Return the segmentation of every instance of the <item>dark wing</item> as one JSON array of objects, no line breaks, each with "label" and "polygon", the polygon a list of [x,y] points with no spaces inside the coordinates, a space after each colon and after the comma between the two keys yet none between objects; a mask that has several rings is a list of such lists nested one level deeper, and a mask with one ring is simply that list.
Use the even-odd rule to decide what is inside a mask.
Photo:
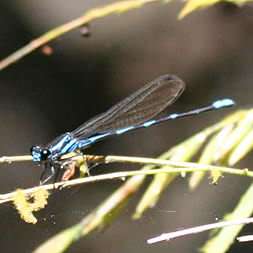
[{"label": "dark wing", "polygon": [[176,76],[167,74],[159,77],[138,90],[134,93],[115,105],[104,113],[98,115],[83,124],[75,130],[72,133],[75,138],[81,139],[101,133],[112,131],[130,126],[139,124],[153,118],[162,111],[169,105],[175,102],[184,90],[185,86],[184,82]]}]

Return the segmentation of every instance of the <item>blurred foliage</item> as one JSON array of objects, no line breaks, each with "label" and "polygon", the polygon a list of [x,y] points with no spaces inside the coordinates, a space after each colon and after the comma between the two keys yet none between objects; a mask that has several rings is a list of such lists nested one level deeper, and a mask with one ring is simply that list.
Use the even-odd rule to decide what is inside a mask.
[{"label": "blurred foliage", "polygon": [[181,12],[179,14],[179,18],[181,19],[185,17],[187,15],[196,10],[200,8],[205,8],[213,5],[220,2],[227,2],[235,4],[239,6],[240,6],[248,2],[252,2],[252,0],[228,0],[224,1],[218,0],[187,0],[185,5]]},{"label": "blurred foliage", "polygon": [[[143,167],[142,171],[153,170],[159,172],[158,168],[178,168],[177,174],[163,173],[157,173],[154,177],[139,203],[132,218],[141,218],[146,209],[154,207],[157,202],[166,188],[176,177],[181,175],[179,164],[189,166],[189,171],[194,171],[194,164],[189,162],[200,153],[199,161],[206,165],[217,164],[221,164],[226,165],[231,160],[231,156],[235,156],[234,152],[236,149],[237,156],[232,160],[237,162],[245,157],[248,152],[252,150],[252,144],[246,141],[247,137],[252,134],[253,120],[252,109],[236,111],[221,121],[205,129],[167,151],[158,158],[161,159],[167,159],[173,163],[175,160],[174,166],[167,166],[147,165]],[[34,252],[39,253],[46,252],[64,252],[73,242],[77,240],[98,228],[103,228],[109,225],[126,205],[130,199],[140,188],[143,185],[146,175],[138,175],[129,179],[100,205],[87,216],[83,218],[80,222],[46,241]],[[243,227],[243,225],[238,226],[233,226],[222,229],[216,234],[215,238],[210,241],[202,248],[202,252],[209,253],[222,253],[226,252],[234,241],[234,240]],[[225,216],[224,220],[230,220],[249,217],[253,211],[253,207],[252,203],[253,195],[252,186],[250,186],[239,202],[234,211],[229,215]],[[214,166],[214,169],[209,171],[212,179],[212,183],[217,183],[217,180],[223,175],[221,171],[239,175],[235,169],[222,167],[222,170],[216,169],[220,167]],[[196,189],[206,172],[194,172],[190,177],[189,186],[191,190]],[[241,175],[247,176],[247,170],[239,170]],[[56,251],[54,245],[60,241],[62,240],[61,247],[57,247]],[[244,149],[237,150],[245,141],[249,145],[243,145]],[[196,163],[196,167],[201,168],[201,163]],[[184,167],[180,169],[184,172]]]}]

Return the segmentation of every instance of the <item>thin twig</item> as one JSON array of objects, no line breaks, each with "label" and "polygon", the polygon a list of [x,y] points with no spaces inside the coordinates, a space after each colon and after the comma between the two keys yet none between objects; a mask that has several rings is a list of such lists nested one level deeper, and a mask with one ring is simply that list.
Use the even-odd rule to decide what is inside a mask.
[{"label": "thin twig", "polygon": [[116,2],[100,8],[95,8],[88,11],[83,15],[67,23],[57,27],[47,32],[41,36],[33,40],[29,43],[23,47],[11,54],[0,62],[0,71],[19,60],[30,53],[35,50],[56,38],[72,30],[89,23],[92,21],[114,13],[117,14],[125,12],[125,11],[137,8],[145,4],[162,0],[130,0],[126,1]]},{"label": "thin twig", "polygon": [[[110,156],[94,155],[82,155],[78,154],[70,157],[68,153],[68,155],[62,156],[62,159],[66,159],[66,158],[74,160],[79,160],[81,159],[85,161],[91,161],[95,163],[124,163],[147,164],[161,166],[171,166],[183,168],[188,168],[180,170],[188,172],[197,171],[205,171],[218,170],[222,172],[227,173],[239,175],[245,175],[253,178],[253,173],[247,169],[240,169],[224,167],[210,165],[188,162],[181,162],[169,160],[142,157],[122,156],[116,156],[108,155]],[[6,156],[0,157],[0,163],[8,163],[26,161],[32,161],[32,156],[27,155],[25,156]],[[181,172],[177,168],[176,172],[171,172],[173,173]]]},{"label": "thin twig", "polygon": [[247,236],[243,236],[237,237],[237,240],[240,242],[246,242],[253,241],[253,235],[245,235]]},{"label": "thin twig", "polygon": [[17,162],[32,161],[33,157],[29,155],[24,155],[22,156],[4,156],[0,157],[0,163],[8,163]]},{"label": "thin twig", "polygon": [[[118,172],[101,175],[75,179],[68,181],[57,182],[57,183],[39,186],[23,190],[24,194],[31,194],[41,188],[48,190],[53,190],[59,188],[63,188],[82,184],[95,182],[107,180],[118,179],[124,179],[129,176],[146,175],[150,175],[162,173],[176,173],[189,172],[204,171],[208,171],[212,170],[212,166],[204,165],[200,165],[204,167],[195,168],[193,167],[185,168],[168,168],[164,169],[146,170],[129,171],[123,172]],[[253,172],[247,172],[247,175],[242,169],[236,169],[220,167],[214,166],[222,172],[240,175],[245,175],[253,177]],[[9,193],[0,195],[0,204],[6,202],[11,201],[16,192]]]},{"label": "thin twig", "polygon": [[208,224],[200,226],[190,228],[174,232],[161,234],[160,236],[152,238],[147,240],[147,243],[151,244],[163,241],[167,241],[181,237],[188,235],[190,235],[207,231],[224,227],[235,225],[239,225],[253,223],[253,217],[249,218],[247,218],[229,221],[225,221],[216,223]]}]

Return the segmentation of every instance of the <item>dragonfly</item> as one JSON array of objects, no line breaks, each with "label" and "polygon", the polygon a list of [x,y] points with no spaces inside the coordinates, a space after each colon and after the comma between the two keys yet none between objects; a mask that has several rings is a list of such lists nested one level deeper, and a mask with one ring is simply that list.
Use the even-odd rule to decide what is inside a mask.
[{"label": "dragonfly", "polygon": [[161,123],[170,120],[189,116],[199,114],[203,112],[229,107],[235,104],[233,100],[229,98],[218,100],[207,106],[181,113],[175,113],[156,119],[154,118],[167,107],[175,102],[181,95],[185,88],[185,82],[175,75],[165,74],[153,80],[103,113],[96,116],[84,123],[76,129],[70,132],[67,132],[59,136],[51,142],[44,146],[35,145],[31,147],[31,154],[33,157],[33,161],[38,162],[42,165],[44,169],[41,175],[40,183],[43,184],[59,174],[59,170],[66,169],[68,164],[61,161],[61,157],[66,154],[73,152],[77,152],[81,153],[90,146],[97,142],[105,139],[111,136],[123,134],[137,129],[150,127]]}]

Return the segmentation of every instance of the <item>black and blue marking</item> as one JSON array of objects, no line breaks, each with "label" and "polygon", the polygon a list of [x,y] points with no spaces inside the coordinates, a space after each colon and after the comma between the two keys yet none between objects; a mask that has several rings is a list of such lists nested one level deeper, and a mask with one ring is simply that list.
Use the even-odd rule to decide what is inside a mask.
[{"label": "black and blue marking", "polygon": [[211,105],[187,112],[181,113],[171,114],[165,117],[157,119],[152,119],[165,109],[166,107],[175,102],[185,89],[185,83],[180,79],[174,75],[167,74],[157,78],[120,102],[115,105],[106,112],[96,116],[82,125],[72,132],[68,132],[60,136],[44,147],[38,146],[33,146],[31,149],[31,153],[35,162],[41,162],[44,166],[44,170],[50,170],[50,174],[43,182],[47,181],[51,178],[55,176],[57,164],[60,164],[60,157],[65,154],[75,151],[85,149],[94,143],[113,135],[118,135],[140,128],[149,127],[168,120],[189,116],[212,110],[220,109],[234,105],[234,101],[229,98],[215,101]]}]

